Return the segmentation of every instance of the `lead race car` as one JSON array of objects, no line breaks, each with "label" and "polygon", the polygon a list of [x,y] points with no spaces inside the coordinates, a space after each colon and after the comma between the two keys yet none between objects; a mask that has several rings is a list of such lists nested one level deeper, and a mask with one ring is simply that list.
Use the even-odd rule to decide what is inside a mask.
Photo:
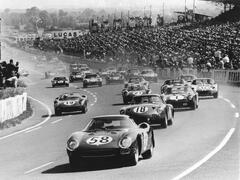
[{"label": "lead race car", "polygon": [[84,165],[86,161],[83,160],[94,158],[104,158],[104,161],[107,157],[111,157],[119,159],[131,165],[137,165],[140,155],[145,159],[151,158],[153,154],[153,150],[155,145],[153,130],[147,123],[143,123],[138,125],[131,119],[125,115],[108,115],[106,116],[102,116],[94,117],[86,127],[83,131],[74,132],[69,138],[67,142],[67,152],[69,160],[71,167],[75,167],[79,165]]},{"label": "lead race car", "polygon": [[143,85],[137,84],[131,84],[133,85],[129,86],[128,87],[123,89],[122,92],[123,103],[126,104],[127,104],[132,101],[133,97],[136,96],[144,94],[148,94],[151,93],[151,89],[150,89]]},{"label": "lead race car", "polygon": [[145,80],[153,82],[158,82],[158,77],[157,73],[156,73],[151,69],[144,69],[141,73],[141,75]]},{"label": "lead race car", "polygon": [[167,88],[180,85],[184,85],[188,83],[183,79],[167,79],[167,81],[166,79],[160,88],[160,92],[163,93],[164,93]]},{"label": "lead race car", "polygon": [[81,95],[80,93],[74,92],[72,93],[65,93],[61,95],[54,100],[54,105],[55,115],[60,116],[58,115],[62,115],[62,112],[66,112],[81,111],[82,113],[86,113],[87,111],[87,109],[88,99],[86,95]]},{"label": "lead race car", "polygon": [[216,83],[213,79],[209,78],[198,78],[194,80],[193,79],[192,85],[193,89],[200,95],[198,96],[204,97],[209,96],[213,96],[214,98],[218,98],[218,84],[216,84]]},{"label": "lead race car", "polygon": [[167,105],[163,99],[162,99],[160,95],[156,94],[149,94],[145,95],[141,95],[133,97],[132,105],[125,107],[121,108],[120,110],[120,114],[125,114],[131,117],[138,124],[143,123],[141,122],[146,122],[150,124],[160,124],[163,128],[167,128],[168,125],[172,125],[174,116],[174,110],[172,105],[168,104]]},{"label": "lead race car", "polygon": [[174,108],[184,108],[189,107],[194,110],[198,108],[199,102],[198,93],[193,90],[190,85],[180,85],[178,86],[168,87],[165,91],[163,95],[164,98],[167,104],[172,104]]},{"label": "lead race car", "polygon": [[148,81],[146,81],[143,77],[139,76],[140,77],[134,76],[132,78],[131,76],[125,84],[124,83],[124,88],[127,88],[128,86],[137,85],[144,86],[149,89],[150,85]]}]

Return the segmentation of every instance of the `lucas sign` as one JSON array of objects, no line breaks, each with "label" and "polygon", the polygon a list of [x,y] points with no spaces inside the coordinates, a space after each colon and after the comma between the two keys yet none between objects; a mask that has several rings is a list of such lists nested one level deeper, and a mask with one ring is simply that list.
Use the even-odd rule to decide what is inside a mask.
[{"label": "lucas sign", "polygon": [[71,38],[77,37],[84,34],[83,33],[83,32],[79,30],[68,30],[64,31],[54,31],[50,32],[52,33],[52,38],[56,39]]}]

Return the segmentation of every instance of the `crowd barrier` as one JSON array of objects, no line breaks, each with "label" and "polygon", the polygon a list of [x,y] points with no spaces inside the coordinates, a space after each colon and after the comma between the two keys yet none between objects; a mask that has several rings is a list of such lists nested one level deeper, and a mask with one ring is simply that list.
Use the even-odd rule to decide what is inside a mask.
[{"label": "crowd barrier", "polygon": [[177,70],[175,69],[171,69],[167,68],[163,69],[158,68],[157,71],[157,73],[160,79],[170,79],[179,77],[182,74],[192,74],[198,77],[203,78],[213,78],[216,82],[223,83],[240,83],[240,70],[213,70],[209,71],[205,70],[199,71],[196,69],[190,69],[186,68],[181,70],[182,69]]},{"label": "crowd barrier", "polygon": [[22,95],[17,95],[14,97],[12,97],[5,99],[0,100],[0,123],[2,123],[7,120],[14,118],[20,115],[25,111],[26,111],[27,107],[27,93],[23,93]]}]

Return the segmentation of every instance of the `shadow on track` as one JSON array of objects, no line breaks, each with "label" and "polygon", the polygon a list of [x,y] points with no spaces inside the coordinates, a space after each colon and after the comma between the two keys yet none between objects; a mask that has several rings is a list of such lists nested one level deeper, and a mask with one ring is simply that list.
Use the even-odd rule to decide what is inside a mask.
[{"label": "shadow on track", "polygon": [[[80,172],[93,171],[97,171],[113,169],[121,168],[126,167],[131,167],[124,162],[113,160],[108,161],[104,160],[90,160],[92,161],[88,161],[87,164],[77,166],[77,167],[72,168],[68,163],[55,166],[55,167],[49,169],[42,172],[42,174],[52,174],[67,173]],[[140,162],[143,159],[139,159]]]},{"label": "shadow on track", "polygon": [[[80,111],[78,112],[79,111],[76,112],[65,112],[61,115],[52,114],[51,117],[59,117],[73,115],[85,114]],[[48,115],[42,115],[42,118],[44,118],[48,117]]]},{"label": "shadow on track", "polygon": [[116,104],[112,104],[112,106],[123,106],[123,105],[127,106],[127,104],[121,103],[114,103]]}]

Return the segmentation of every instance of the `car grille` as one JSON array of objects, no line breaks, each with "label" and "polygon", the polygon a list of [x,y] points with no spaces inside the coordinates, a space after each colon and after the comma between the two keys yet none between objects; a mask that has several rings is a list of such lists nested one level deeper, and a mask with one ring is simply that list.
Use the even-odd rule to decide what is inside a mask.
[{"label": "car grille", "polygon": [[80,150],[77,152],[80,156],[85,157],[108,157],[115,156],[121,153],[119,151],[118,149],[114,149],[110,148],[111,149],[99,149],[89,150],[89,149],[85,151],[80,151]]}]

